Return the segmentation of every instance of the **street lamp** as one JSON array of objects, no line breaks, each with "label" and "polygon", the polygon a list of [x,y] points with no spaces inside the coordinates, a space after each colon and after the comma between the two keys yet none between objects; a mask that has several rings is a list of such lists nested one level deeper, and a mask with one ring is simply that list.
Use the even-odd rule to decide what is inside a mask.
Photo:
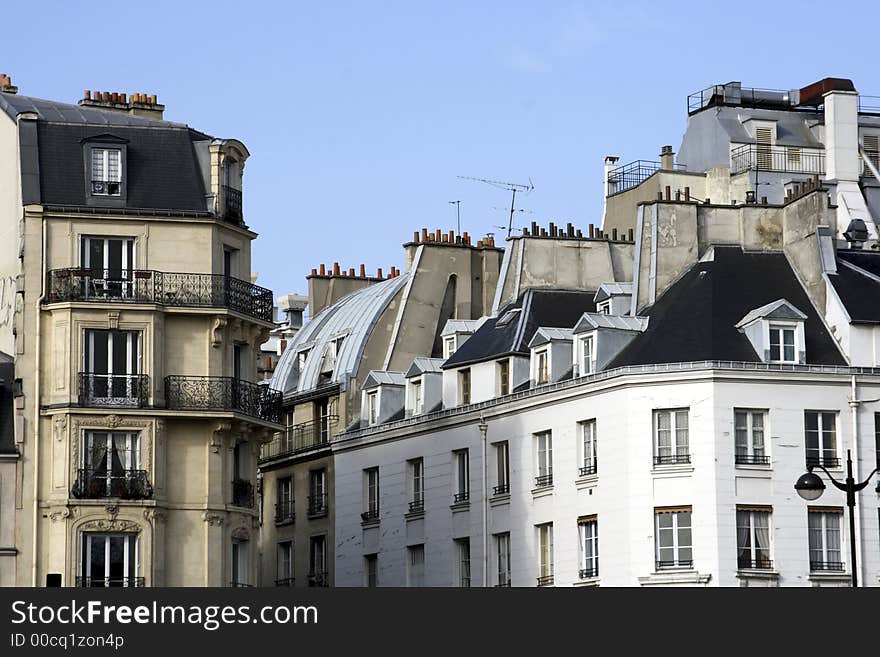
[{"label": "street lamp", "polygon": [[[847,505],[849,509],[849,521],[851,556],[852,586],[857,588],[857,573],[855,533],[855,519],[856,493],[866,487],[870,482],[871,478],[880,468],[875,468],[863,482],[856,483],[853,477],[851,451],[847,449],[847,476],[845,482],[841,483],[833,477],[823,465],[817,464],[827,475],[836,488],[846,493]],[[808,465],[808,472],[802,475],[793,486],[800,497],[807,501],[815,501],[824,493],[826,486],[820,477],[811,471],[814,466]]]}]

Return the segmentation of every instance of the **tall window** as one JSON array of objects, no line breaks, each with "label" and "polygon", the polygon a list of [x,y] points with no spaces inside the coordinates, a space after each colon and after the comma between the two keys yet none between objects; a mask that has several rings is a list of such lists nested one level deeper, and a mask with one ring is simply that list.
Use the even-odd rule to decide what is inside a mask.
[{"label": "tall window", "polygon": [[83,268],[89,270],[89,277],[81,279],[80,293],[84,298],[97,297],[126,298],[134,297],[135,287],[133,272],[135,265],[135,240],[131,238],[118,238],[90,236],[82,238],[80,245],[80,263]]},{"label": "tall window", "polygon": [[776,325],[771,325],[769,329],[770,347],[770,360],[780,362],[797,362],[795,347],[795,328]]},{"label": "tall window", "polygon": [[536,487],[549,486],[553,485],[552,454],[552,433],[548,431],[535,434],[536,456],[536,470],[535,483]]},{"label": "tall window", "polygon": [[769,464],[769,458],[765,450],[765,411],[755,410],[735,409],[735,464],[758,465]]},{"label": "tall window", "polygon": [[875,413],[874,417],[875,425],[875,441],[876,463],[876,467],[880,468],[880,413]]},{"label": "tall window", "polygon": [[822,465],[829,468],[839,467],[840,463],[837,453],[836,434],[836,423],[837,413],[826,411],[805,411],[805,427],[806,461],[807,467]]},{"label": "tall window", "polygon": [[326,469],[323,468],[309,471],[309,515],[318,515],[326,513],[328,507],[326,489]]},{"label": "tall window", "polygon": [[416,513],[424,511],[424,461],[422,457],[408,461],[409,481],[409,512]]},{"label": "tall window", "polygon": [[548,351],[545,349],[540,351],[536,352],[535,356],[536,360],[535,371],[535,380],[538,385],[547,383],[549,381],[548,364]]},{"label": "tall window", "polygon": [[671,409],[654,411],[655,442],[654,463],[660,465],[690,463],[689,442],[689,424],[688,409]]},{"label": "tall window", "polygon": [[325,398],[316,402],[314,409],[314,418],[318,429],[317,436],[319,444],[326,444],[330,438],[330,400]]},{"label": "tall window", "polygon": [[379,467],[374,467],[364,470],[365,504],[365,510],[362,514],[363,521],[378,520],[379,516]]},{"label": "tall window", "polygon": [[374,391],[367,394],[368,414],[368,424],[373,425],[377,423],[378,417],[378,393]]},{"label": "tall window", "polygon": [[471,373],[470,369],[464,369],[459,372],[460,403],[463,405],[469,404],[471,400]]},{"label": "tall window", "polygon": [[294,520],[294,509],[293,486],[291,477],[285,477],[277,479],[276,513],[275,518],[275,522],[279,524],[292,521]]},{"label": "tall window", "polygon": [[309,586],[314,587],[323,587],[328,586],[328,580],[326,552],[326,537],[322,535],[310,537],[309,566]]},{"label": "tall window", "polygon": [[141,384],[139,375],[141,370],[141,333],[137,331],[129,331],[94,329],[89,329],[84,332],[83,371],[80,393],[88,399],[90,405],[109,405],[114,406],[139,405],[144,399],[146,392]]},{"label": "tall window", "polygon": [[691,507],[670,507],[655,509],[655,526],[656,564],[658,569],[685,567],[691,567],[693,563],[692,542]]},{"label": "tall window", "polygon": [[91,194],[102,196],[121,196],[122,169],[122,150],[118,148],[110,148],[92,147],[91,152]]},{"label": "tall window", "polygon": [[548,523],[536,526],[538,542],[539,567],[538,586],[549,586],[554,584],[554,561],[553,530],[553,523]]},{"label": "tall window", "polygon": [[578,474],[582,477],[597,473],[597,452],[596,421],[592,419],[579,423],[581,438],[581,463]]},{"label": "tall window", "polygon": [[83,533],[82,537],[81,550],[81,574],[77,582],[77,586],[94,587],[118,587],[143,586],[143,578],[138,576],[139,547],[136,534],[127,534]]},{"label": "tall window", "polygon": [[370,588],[378,587],[378,554],[371,554],[364,557],[366,578],[366,586]]},{"label": "tall window", "polygon": [[453,451],[455,492],[454,493],[454,503],[461,503],[469,501],[469,451],[465,449]]},{"label": "tall window", "polygon": [[509,532],[505,532],[494,535],[496,558],[496,586],[503,587],[509,587],[511,584],[510,543],[510,536]]},{"label": "tall window", "polygon": [[498,387],[500,396],[504,396],[510,393],[510,359],[506,359],[498,361],[498,377],[499,385]]},{"label": "tall window", "polygon": [[597,517],[594,515],[579,519],[578,526],[580,541],[580,568],[579,575],[581,579],[597,577],[599,573],[598,540],[598,528]]},{"label": "tall window", "polygon": [[593,338],[592,336],[588,336],[581,339],[582,354],[580,376],[590,375],[593,371],[593,363],[594,359]]},{"label": "tall window", "polygon": [[282,446],[284,452],[293,451],[296,447],[295,439],[294,420],[295,416],[292,411],[285,412],[285,429],[282,435]]},{"label": "tall window", "polygon": [[294,562],[293,541],[284,541],[277,544],[277,573],[275,582],[276,586],[293,586],[294,580]]},{"label": "tall window", "polygon": [[151,491],[146,474],[140,468],[140,433],[134,432],[85,431],[81,466],[74,491],[75,496],[86,498],[117,497],[127,499],[137,499],[148,497]]},{"label": "tall window", "polygon": [[457,587],[471,587],[471,565],[470,538],[462,538],[454,540],[457,559]]},{"label": "tall window", "polygon": [[770,507],[752,507],[738,506],[736,511],[737,527],[737,553],[738,569],[768,569],[772,567],[770,537],[770,523],[771,511]]},{"label": "tall window", "polygon": [[495,456],[496,472],[496,483],[493,489],[494,495],[502,495],[510,492],[509,483],[509,443],[506,441],[493,444]]},{"label": "tall window", "polygon": [[407,586],[412,587],[420,587],[424,586],[425,570],[425,553],[424,544],[407,547],[408,556],[407,565]]},{"label": "tall window", "polygon": [[443,343],[443,358],[447,359],[451,357],[455,351],[455,336],[449,336],[444,338]]},{"label": "tall window", "polygon": [[808,508],[808,520],[810,567],[810,571],[844,571],[844,566],[842,559],[842,539],[841,534],[843,513],[841,509],[817,508]]},{"label": "tall window", "polygon": [[250,586],[249,579],[249,559],[248,555],[249,541],[234,541],[231,546],[231,586],[236,587],[245,587]]},{"label": "tall window", "polygon": [[412,381],[411,388],[413,399],[412,407],[414,415],[422,413],[423,408],[422,387],[422,380],[417,379]]}]

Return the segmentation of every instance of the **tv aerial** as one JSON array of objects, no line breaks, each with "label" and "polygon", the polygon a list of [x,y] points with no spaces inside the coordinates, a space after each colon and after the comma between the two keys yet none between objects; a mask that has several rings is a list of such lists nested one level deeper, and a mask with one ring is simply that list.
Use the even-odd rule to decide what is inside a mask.
[{"label": "tv aerial", "polygon": [[513,229],[513,217],[516,210],[515,205],[515,201],[517,192],[528,195],[535,188],[530,178],[528,185],[466,176],[456,176],[460,179],[469,180],[483,183],[497,188],[506,190],[512,192],[511,203],[509,213],[509,222],[507,228],[507,236],[510,237]]}]

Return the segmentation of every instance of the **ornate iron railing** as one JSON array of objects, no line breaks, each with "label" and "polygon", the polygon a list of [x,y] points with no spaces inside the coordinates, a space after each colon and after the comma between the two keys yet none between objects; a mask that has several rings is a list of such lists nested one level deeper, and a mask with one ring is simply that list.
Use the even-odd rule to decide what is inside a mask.
[{"label": "ornate iron railing", "polygon": [[253,508],[254,504],[254,487],[251,482],[243,479],[234,479],[232,482],[232,498],[231,503],[235,506],[247,508]]},{"label": "ornate iron railing", "polygon": [[668,454],[664,455],[654,455],[654,465],[666,465],[687,464],[691,463],[690,454]]},{"label": "ornate iron railing", "polygon": [[308,587],[325,587],[329,586],[328,575],[328,571],[322,571],[320,572],[310,572],[308,575]]},{"label": "ornate iron railing", "polygon": [[686,560],[678,559],[680,560],[662,561],[660,560],[656,561],[656,569],[661,570],[679,568],[693,568],[693,560]]},{"label": "ornate iron railing", "polygon": [[598,577],[599,572],[598,568],[598,564],[595,564],[579,570],[579,579],[585,579]]},{"label": "ornate iron railing", "polygon": [[276,587],[293,587],[295,582],[295,577],[288,577],[286,578],[276,579],[274,582]]},{"label": "ornate iron railing", "polygon": [[552,472],[548,472],[547,474],[541,475],[535,477],[535,487],[545,487],[553,485],[553,476]]},{"label": "ornate iron railing", "polygon": [[823,466],[827,468],[831,468],[833,469],[841,467],[841,461],[839,457],[823,456],[806,456],[806,467],[811,468]]},{"label": "ornate iron railing", "polygon": [[583,477],[591,475],[595,475],[597,472],[597,458],[594,457],[590,462],[586,464],[579,468],[579,476]]},{"label": "ornate iron railing", "polygon": [[86,373],[78,373],[79,383],[78,387],[79,405],[87,407],[121,407],[138,408],[147,406],[149,399],[149,377],[144,374],[108,374]]},{"label": "ornate iron railing", "polygon": [[843,562],[835,561],[816,561],[810,560],[810,571],[821,571],[842,572],[845,570],[845,566]]},{"label": "ornate iron railing", "polygon": [[537,577],[537,585],[540,587],[552,586],[554,583],[554,575],[546,575],[544,576]]},{"label": "ornate iron railing", "polygon": [[379,509],[378,507],[370,509],[362,513],[361,516],[363,522],[370,522],[379,520]]},{"label": "ornate iron railing", "polygon": [[824,151],[817,149],[806,149],[798,147],[782,147],[754,144],[746,144],[732,150],[730,172],[733,175],[749,170],[812,174],[825,174],[825,156]]},{"label": "ornate iron railing", "polygon": [[420,513],[424,512],[424,499],[416,500],[408,502],[408,512],[412,514]]},{"label": "ornate iron railing", "polygon": [[318,422],[304,423],[287,427],[284,431],[279,433],[268,443],[261,447],[260,462],[292,455],[304,451],[328,445],[338,423],[338,416],[331,415]]},{"label": "ornate iron railing", "polygon": [[500,484],[493,487],[493,495],[503,495],[509,493],[509,484],[505,483],[504,484]]},{"label": "ornate iron railing", "polygon": [[462,491],[464,492],[455,493],[453,503],[458,504],[469,503],[469,491]]},{"label": "ornate iron railing", "polygon": [[275,525],[294,522],[295,518],[295,504],[293,499],[291,499],[276,503],[275,508]]},{"label": "ornate iron railing", "polygon": [[166,407],[171,410],[195,410],[232,411],[274,423],[280,423],[281,415],[282,393],[266,386],[230,377],[216,376],[192,376],[170,375],[164,378]]},{"label": "ornate iron railing", "polygon": [[771,559],[760,557],[754,560],[747,556],[739,556],[737,562],[738,568],[742,570],[763,569],[769,570],[773,568],[773,563]]},{"label": "ornate iron railing", "polygon": [[308,508],[307,512],[309,516],[316,516],[326,514],[328,510],[327,495],[324,494],[309,496],[308,499]]},{"label": "ornate iron railing", "polygon": [[131,499],[150,499],[153,494],[153,489],[149,481],[147,471],[132,469],[100,472],[90,469],[79,469],[77,478],[71,490],[73,497],[80,499],[95,499],[108,498]]},{"label": "ornate iron railing", "polygon": [[273,294],[271,290],[233,277],[217,274],[182,273],[127,269],[121,270],[79,268],[52,269],[48,274],[47,303],[66,301],[148,303],[187,307],[222,307],[261,320],[271,322],[273,318]]},{"label": "ornate iron railing", "polygon": [[76,587],[145,587],[145,577],[94,577],[76,576]]},{"label": "ornate iron railing", "polygon": [[735,454],[735,465],[770,465],[770,457],[766,455],[748,454]]},{"label": "ornate iron railing", "polygon": [[238,224],[243,222],[242,191],[227,185],[223,185],[225,200],[225,220]]}]

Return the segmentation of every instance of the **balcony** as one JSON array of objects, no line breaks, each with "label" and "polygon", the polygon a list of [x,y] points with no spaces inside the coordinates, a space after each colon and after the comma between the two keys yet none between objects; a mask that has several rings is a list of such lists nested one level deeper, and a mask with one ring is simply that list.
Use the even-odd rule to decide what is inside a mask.
[{"label": "balcony", "polygon": [[76,587],[100,587],[104,588],[115,587],[136,587],[140,588],[145,586],[145,577],[104,577],[106,578],[76,576]]},{"label": "balcony", "polygon": [[267,387],[231,377],[215,376],[189,376],[171,375],[165,377],[165,395],[166,407],[170,410],[205,411],[231,411],[277,424],[281,422],[281,413],[282,393]]},{"label": "balcony", "polygon": [[292,577],[283,578],[274,580],[275,587],[293,587],[296,580]]},{"label": "balcony", "polygon": [[66,268],[49,271],[46,302],[149,303],[178,307],[226,308],[232,311],[267,322],[273,321],[273,296],[272,291],[245,281],[219,274],[169,273],[152,270],[107,270],[84,268]]},{"label": "balcony", "polygon": [[425,509],[424,500],[421,499],[419,500],[410,501],[408,505],[408,514],[418,514],[423,513]]},{"label": "balcony", "polygon": [[236,224],[243,224],[242,191],[227,185],[222,185],[225,198],[225,212],[224,217],[226,221]]},{"label": "balcony", "polygon": [[235,588],[252,588],[253,586],[252,584],[241,582],[235,581],[231,581],[230,583],[230,587]]},{"label": "balcony", "polygon": [[321,571],[319,572],[310,572],[308,575],[308,587],[329,587],[328,572],[326,571]]},{"label": "balcony", "polygon": [[231,504],[243,508],[254,508],[254,487],[251,482],[243,479],[234,479],[232,482],[232,491]]},{"label": "balcony", "polygon": [[662,455],[654,455],[654,466],[671,465],[691,464],[690,454],[666,454]]},{"label": "balcony", "polygon": [[666,561],[656,561],[656,568],[658,571],[663,570],[676,569],[693,568],[693,560],[686,560],[678,559],[680,560]]},{"label": "balcony", "polygon": [[469,491],[463,491],[454,494],[454,499],[453,504],[462,504],[469,503]]},{"label": "balcony", "polygon": [[[648,178],[661,169],[661,163],[654,161],[637,160],[620,166],[610,171],[607,179],[609,196],[615,194],[623,192],[638,186]],[[673,168],[677,171],[682,171],[686,169],[685,165],[675,164]]]},{"label": "balcony", "polygon": [[579,569],[579,579],[586,579],[598,577],[599,572],[598,569],[598,565],[593,565],[588,567]]},{"label": "balcony", "polygon": [[72,496],[78,499],[92,499],[115,498],[126,500],[148,499],[152,497],[153,490],[145,470],[119,470],[108,472],[102,472],[89,469],[79,469],[77,478],[71,491]]},{"label": "balcony", "polygon": [[548,487],[553,485],[553,476],[552,472],[546,474],[535,476],[535,487],[538,488],[544,487]]},{"label": "balcony", "polygon": [[362,522],[365,523],[378,522],[379,518],[379,507],[369,509],[361,514]]},{"label": "balcony", "polygon": [[825,175],[825,156],[824,151],[817,149],[805,149],[797,147],[782,147],[753,144],[745,144],[732,150],[730,172],[732,176],[746,171],[762,171],[805,174],[814,175]]},{"label": "balcony", "polygon": [[584,477],[594,475],[597,473],[597,459],[593,458],[592,461],[579,468],[579,477]]},{"label": "balcony", "polygon": [[275,508],[275,524],[280,525],[292,523],[295,519],[294,500],[291,499],[276,503]]},{"label": "balcony", "polygon": [[823,466],[830,469],[841,468],[841,463],[840,458],[829,456],[806,456],[806,465],[807,469]]},{"label": "balcony", "polygon": [[309,517],[319,517],[327,514],[328,510],[327,494],[319,494],[319,495],[308,496],[308,505],[307,512]]},{"label": "balcony", "polygon": [[773,567],[773,563],[769,558],[761,557],[754,559],[746,556],[744,557],[739,557],[737,563],[738,569],[743,570],[771,570]]},{"label": "balcony", "polygon": [[504,495],[509,494],[509,484],[503,483],[493,487],[493,495],[497,496],[500,495]]},{"label": "balcony", "polygon": [[537,578],[537,587],[546,587],[553,586],[554,582],[554,577],[552,574],[550,575],[541,576]]},{"label": "balcony", "polygon": [[766,455],[748,454],[743,454],[737,453],[735,456],[735,465],[770,465],[770,457]]},{"label": "balcony", "polygon": [[845,568],[844,563],[837,561],[816,561],[810,560],[810,568],[811,572],[844,572]]},{"label": "balcony", "polygon": [[318,422],[303,423],[298,425],[290,426],[280,433],[270,442],[261,447],[260,462],[289,456],[328,445],[338,423],[338,416],[331,415]]},{"label": "balcony", "polygon": [[78,383],[79,405],[85,407],[140,408],[148,406],[150,385],[148,376],[143,374],[110,374],[84,373],[80,372],[78,376]]}]

